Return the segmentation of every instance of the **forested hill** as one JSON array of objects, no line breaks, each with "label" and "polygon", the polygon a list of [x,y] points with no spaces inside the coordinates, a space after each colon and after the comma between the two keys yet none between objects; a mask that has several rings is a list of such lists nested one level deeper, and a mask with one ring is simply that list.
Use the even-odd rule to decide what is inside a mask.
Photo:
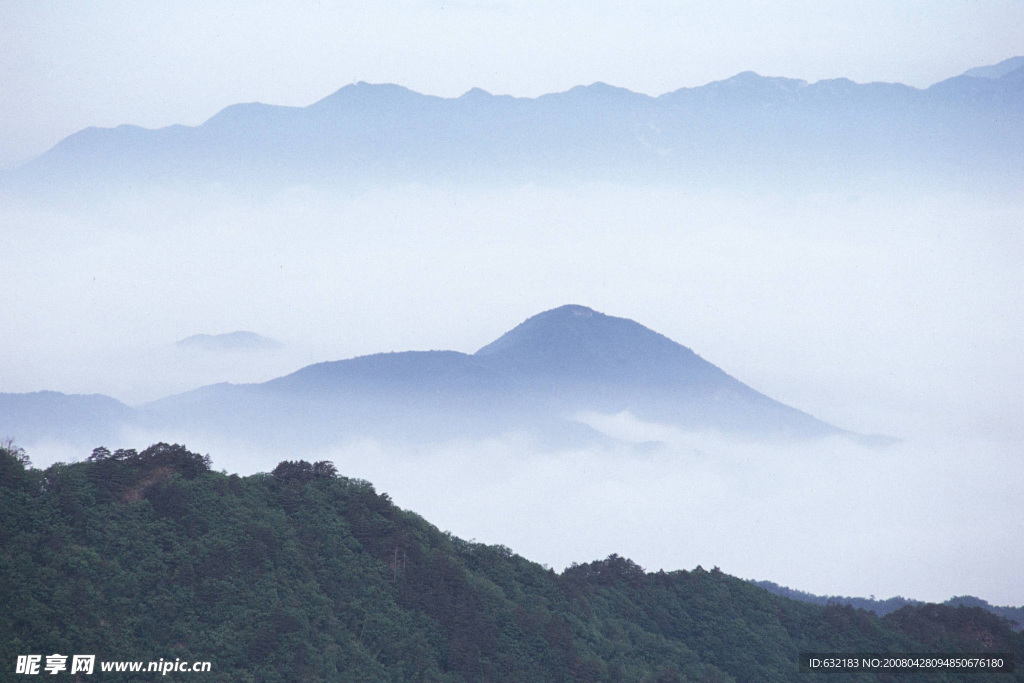
[{"label": "forested hill", "polygon": [[[883,618],[850,607],[813,605],[783,598],[715,569],[649,573],[618,555],[554,573],[503,548],[467,542],[440,531],[413,513],[399,509],[367,482],[338,476],[331,463],[282,462],[272,473],[241,477],[210,471],[209,459],[178,446],[158,444],[141,452],[96,450],[88,461],[33,470],[18,450],[0,449],[0,654],[5,680],[11,678],[17,654],[95,653],[98,661],[175,659],[213,662],[203,681],[803,681],[796,667],[800,651],[891,652],[1011,652],[1024,663],[1024,639],[997,617],[978,608],[906,607]],[[912,676],[914,680],[1024,680],[1024,667],[1012,675]],[[813,675],[814,680],[875,680],[874,675]]]},{"label": "forested hill", "polygon": [[[801,601],[824,605],[835,603],[851,606],[873,612],[881,617],[908,605],[924,605],[923,601],[910,599],[899,596],[883,599],[841,596],[821,596],[782,586],[769,581],[753,581],[752,583],[775,594]],[[990,605],[987,601],[973,596],[964,595],[953,597],[941,604],[953,606],[979,607],[1009,620],[1013,628],[1018,631],[1024,630],[1024,607]]]}]

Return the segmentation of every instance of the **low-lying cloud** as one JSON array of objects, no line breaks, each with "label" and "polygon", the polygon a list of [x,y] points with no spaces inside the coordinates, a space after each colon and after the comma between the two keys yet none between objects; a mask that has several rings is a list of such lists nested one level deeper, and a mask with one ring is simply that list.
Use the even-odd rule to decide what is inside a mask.
[{"label": "low-lying cloud", "polygon": [[[178,434],[192,449],[211,453],[215,469],[246,473],[271,470],[281,459],[332,460],[343,476],[366,479],[405,508],[462,538],[507,546],[525,557],[557,569],[616,553],[629,557],[649,570],[718,566],[734,576],[769,580],[819,594],[894,596],[936,601],[970,593],[996,604],[1023,604],[1018,569],[1024,561],[1024,525],[1019,514],[1019,492],[1024,484],[1017,445],[979,439],[950,442],[930,438],[911,439],[883,448],[864,448],[845,438],[766,444],[645,424],[643,434],[634,417],[610,416],[610,422],[628,423],[634,443],[622,441],[581,449],[545,449],[520,434],[485,440],[408,447],[363,440],[316,451],[293,452]],[[167,435],[132,434],[125,440],[138,448]],[[639,440],[659,430],[662,441]]]}]

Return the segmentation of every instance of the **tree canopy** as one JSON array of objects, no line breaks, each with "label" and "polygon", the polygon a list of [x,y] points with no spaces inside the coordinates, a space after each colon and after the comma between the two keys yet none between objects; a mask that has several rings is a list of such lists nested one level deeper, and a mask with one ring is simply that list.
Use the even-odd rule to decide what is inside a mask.
[{"label": "tree canopy", "polygon": [[[188,659],[213,662],[205,681],[803,681],[796,660],[801,651],[898,652],[1014,652],[1024,662],[1024,639],[998,618],[976,607],[910,606],[884,618],[850,607],[807,604],[780,597],[716,569],[651,573],[620,555],[572,566],[559,575],[504,548],[464,541],[399,508],[367,482],[340,476],[330,462],[283,461],[271,473],[242,477],[211,471],[208,457],[162,442],[142,451],[97,449],[84,462],[32,469],[24,452],[8,443],[0,451],[0,660],[9,668],[20,654],[89,653],[108,660]],[[947,675],[913,680],[1021,680],[1020,675]],[[816,680],[878,680],[873,675],[815,675]]]}]

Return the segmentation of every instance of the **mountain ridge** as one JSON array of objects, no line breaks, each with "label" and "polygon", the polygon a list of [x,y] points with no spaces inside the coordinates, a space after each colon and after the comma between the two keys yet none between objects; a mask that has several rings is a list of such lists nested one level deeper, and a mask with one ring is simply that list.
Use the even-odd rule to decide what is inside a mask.
[{"label": "mountain ridge", "polygon": [[518,182],[558,180],[690,181],[705,178],[786,177],[812,179],[826,171],[833,178],[903,172],[970,179],[981,173],[1019,175],[1024,148],[1016,132],[1024,123],[1024,81],[1016,69],[992,78],[973,77],[969,71],[922,89],[900,84],[858,83],[842,78],[813,82],[746,72],[701,86],[677,89],[654,97],[599,82],[533,98],[491,95],[477,87],[454,99],[421,94],[396,84],[351,83],[307,106],[293,107],[256,103],[229,105],[198,126],[89,128],[69,136],[38,157],[5,174],[7,188],[94,187],[131,182],[193,186],[220,183],[276,187],[297,184],[355,185],[384,182]]},{"label": "mountain ridge", "polygon": [[1012,629],[1018,632],[1024,631],[1024,606],[994,605],[983,599],[968,595],[955,596],[941,603],[934,603],[898,596],[886,599],[866,598],[832,595],[825,596],[794,589],[769,581],[749,580],[752,584],[779,596],[803,602],[820,605],[839,604],[875,613],[878,617],[883,617],[907,606],[921,607],[930,604],[940,604],[952,607],[964,606],[969,607],[977,607],[1008,620]]},{"label": "mountain ridge", "polygon": [[[744,384],[684,346],[632,320],[610,316],[580,305],[565,305],[533,316],[471,354],[454,351],[410,351],[375,354],[313,364],[265,382],[248,384],[215,383],[125,410],[124,422],[154,430],[185,430],[271,440],[306,439],[370,438],[432,442],[524,432],[552,438],[604,439],[598,432],[580,422],[580,415],[629,413],[637,419],[674,426],[686,431],[715,431],[752,439],[804,439],[831,436],[868,439],[821,421],[804,412],[778,402]],[[0,430],[19,437],[17,425],[0,416]],[[37,416],[31,424],[46,424],[45,416]]]}]

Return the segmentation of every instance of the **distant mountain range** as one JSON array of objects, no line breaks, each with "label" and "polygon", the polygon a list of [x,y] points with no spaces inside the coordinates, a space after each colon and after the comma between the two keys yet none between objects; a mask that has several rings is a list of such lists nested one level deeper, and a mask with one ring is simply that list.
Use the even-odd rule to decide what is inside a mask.
[{"label": "distant mountain range", "polygon": [[888,179],[982,183],[1019,181],[1024,166],[1024,57],[1015,57],[996,65],[976,68],[925,89],[890,83],[858,84],[846,79],[809,82],[745,72],[728,79],[652,97],[600,83],[534,98],[498,97],[476,88],[455,99],[422,95],[396,85],[352,84],[304,108],[253,103],[232,105],[197,127],[177,125],[154,130],[127,125],[82,130],[3,178],[4,187],[24,191],[158,184],[184,187],[237,185],[270,188],[300,184],[362,185],[383,182],[448,182],[471,183],[611,180],[703,183],[728,178],[739,180],[821,182],[858,178],[884,182]]},{"label": "distant mountain range", "polygon": [[0,395],[0,432],[26,441],[88,435],[107,436],[121,424],[172,434],[209,434],[296,445],[324,445],[354,438],[372,438],[388,441],[437,442],[523,432],[544,440],[579,442],[606,438],[579,420],[583,414],[618,414],[626,411],[638,419],[688,430],[710,430],[747,438],[770,439],[803,439],[842,435],[869,441],[773,400],[738,381],[687,348],[635,322],[602,314],[582,306],[568,305],[536,315],[472,355],[448,350],[388,353],[316,364],[262,384],[216,384],[131,409],[106,397],[66,396],[52,393]]},{"label": "distant mountain range", "polygon": [[[750,581],[755,585],[779,596],[819,605],[844,605],[873,612],[881,617],[908,606],[920,607],[929,604],[923,601],[905,598],[899,596],[880,600],[873,598],[865,598],[841,596],[821,596],[785,587],[769,581]],[[951,607],[977,607],[1008,620],[1012,629],[1019,632],[1024,630],[1024,607],[1004,606],[993,605],[982,599],[972,596],[955,596],[941,604]]]}]

